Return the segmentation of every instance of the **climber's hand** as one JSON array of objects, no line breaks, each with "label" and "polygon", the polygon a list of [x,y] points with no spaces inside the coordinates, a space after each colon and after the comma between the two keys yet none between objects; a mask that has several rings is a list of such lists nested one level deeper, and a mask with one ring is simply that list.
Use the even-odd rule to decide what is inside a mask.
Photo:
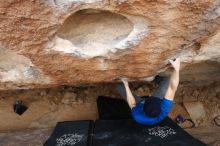
[{"label": "climber's hand", "polygon": [[175,71],[179,71],[180,69],[180,59],[179,58],[175,58],[177,59],[169,60],[169,61],[172,66],[173,67]]},{"label": "climber's hand", "polygon": [[126,78],[121,78],[121,80],[125,86],[128,85],[128,82]]}]

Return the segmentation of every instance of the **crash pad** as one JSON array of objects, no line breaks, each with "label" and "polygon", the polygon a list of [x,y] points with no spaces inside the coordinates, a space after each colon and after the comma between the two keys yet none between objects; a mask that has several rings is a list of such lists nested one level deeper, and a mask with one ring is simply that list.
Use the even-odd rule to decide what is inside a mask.
[{"label": "crash pad", "polygon": [[52,134],[49,139],[45,142],[44,146],[90,146],[91,142],[91,136],[93,125],[93,121],[67,121],[63,122],[58,122]]}]

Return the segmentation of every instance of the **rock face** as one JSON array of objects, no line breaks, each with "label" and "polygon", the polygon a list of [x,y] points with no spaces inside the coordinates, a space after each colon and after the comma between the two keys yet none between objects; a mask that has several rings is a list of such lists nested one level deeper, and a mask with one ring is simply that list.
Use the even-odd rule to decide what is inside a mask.
[{"label": "rock face", "polygon": [[166,0],[159,0],[155,1],[147,0],[41,0],[1,0],[0,7],[0,86],[0,90],[13,89],[36,88],[63,85],[75,85],[92,83],[113,82],[115,78],[122,77],[126,77],[130,80],[151,80],[159,73],[164,73],[167,69],[168,60],[176,57],[180,57],[182,62],[182,81],[216,81],[220,80],[220,0],[176,0],[172,1]]}]

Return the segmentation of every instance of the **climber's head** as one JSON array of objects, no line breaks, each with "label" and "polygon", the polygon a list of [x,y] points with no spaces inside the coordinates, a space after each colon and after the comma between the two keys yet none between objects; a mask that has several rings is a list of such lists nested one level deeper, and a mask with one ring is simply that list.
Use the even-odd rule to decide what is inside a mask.
[{"label": "climber's head", "polygon": [[158,116],[161,112],[161,109],[160,104],[161,100],[159,98],[155,97],[148,97],[145,101],[144,105],[143,110],[146,116],[153,118]]}]

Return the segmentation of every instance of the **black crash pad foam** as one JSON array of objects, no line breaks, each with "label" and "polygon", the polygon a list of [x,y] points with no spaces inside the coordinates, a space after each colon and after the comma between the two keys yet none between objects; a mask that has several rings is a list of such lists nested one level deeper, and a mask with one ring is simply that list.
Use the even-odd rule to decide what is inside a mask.
[{"label": "black crash pad foam", "polygon": [[48,139],[44,145],[45,146],[89,146],[91,143],[91,134],[93,126],[93,121],[69,121],[65,122],[58,122],[52,134],[49,139]]},{"label": "black crash pad foam", "polygon": [[136,123],[131,119],[130,110],[126,103],[122,100],[120,100],[104,97],[99,97],[97,102],[98,106],[99,116],[101,120],[96,120],[95,124],[91,121],[82,121],[66,122],[58,123],[55,128],[53,133],[44,146],[108,146],[204,146],[206,145],[196,139],[195,139],[182,129],[174,122],[171,119],[167,118],[162,121],[156,125],[152,126],[141,125]]},{"label": "black crash pad foam", "polygon": [[204,146],[206,145],[191,136],[177,125],[171,120],[172,119],[167,118],[166,119],[156,125],[152,126],[147,126],[138,124],[132,120],[99,120],[95,122],[95,125],[93,139],[93,145],[96,146],[190,146],[188,145],[195,146]]},{"label": "black crash pad foam", "polygon": [[109,119],[113,120],[122,119],[131,119],[131,111],[127,103],[122,99],[116,99],[104,96],[99,96],[97,100],[97,104],[99,116],[99,119],[107,120]]},{"label": "black crash pad foam", "polygon": [[170,119],[168,117],[156,125],[152,126],[141,125],[132,120],[131,111],[127,104],[124,100],[116,99],[103,96],[99,96],[97,101],[97,105],[99,113],[99,120],[95,122],[94,134],[93,141],[93,145],[98,146],[103,146],[107,145],[114,146],[157,146],[159,145],[164,146],[202,146],[206,145],[196,139],[195,139]]}]

